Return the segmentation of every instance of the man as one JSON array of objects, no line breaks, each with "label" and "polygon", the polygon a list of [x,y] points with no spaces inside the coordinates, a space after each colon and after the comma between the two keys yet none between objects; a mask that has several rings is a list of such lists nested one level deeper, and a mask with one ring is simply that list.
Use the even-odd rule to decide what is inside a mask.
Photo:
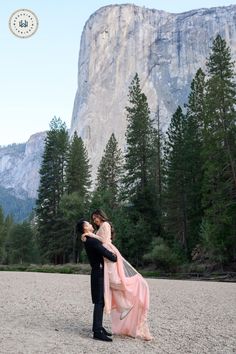
[{"label": "man", "polygon": [[[85,248],[90,264],[92,268],[91,273],[91,289],[92,301],[94,305],[93,318],[93,327],[92,329],[94,333],[93,338],[104,341],[113,341],[110,337],[112,334],[106,331],[102,324],[103,319],[104,301],[104,261],[103,257],[105,257],[111,261],[116,262],[117,260],[117,256],[105,248],[99,240],[90,237],[86,237],[86,241],[84,243]],[[83,219],[80,219],[77,224],[77,232],[82,234],[85,233],[90,233],[94,231],[93,227],[90,223]]]}]

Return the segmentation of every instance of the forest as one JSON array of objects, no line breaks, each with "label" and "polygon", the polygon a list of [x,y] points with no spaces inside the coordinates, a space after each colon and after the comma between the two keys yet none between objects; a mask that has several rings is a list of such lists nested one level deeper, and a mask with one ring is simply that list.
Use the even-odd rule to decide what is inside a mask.
[{"label": "forest", "polygon": [[139,77],[137,72],[129,87],[126,111],[127,115],[126,146],[125,151],[120,150],[115,134],[111,135],[100,162],[95,183],[91,179],[91,168],[86,148],[82,139],[75,134],[70,140],[66,124],[59,118],[55,117],[51,120],[45,141],[45,147],[40,170],[40,183],[35,208],[29,219],[17,224],[10,215],[4,216],[0,207],[0,264],[21,264],[25,263],[46,264],[87,263],[86,257],[80,237],[76,234],[75,227],[77,220],[83,217],[89,220],[92,211],[97,208],[103,209],[114,226],[116,236],[114,242],[124,257],[133,265],[139,269],[160,269],[167,272],[192,271],[190,270],[235,268],[236,256],[236,92],[234,65],[230,49],[219,34],[213,41],[209,55],[206,61],[206,73],[200,67],[192,81],[188,100],[183,107],[178,106],[170,120],[170,124],[166,132],[161,131],[159,114],[157,110],[155,120],[151,119],[147,96],[142,91]]}]

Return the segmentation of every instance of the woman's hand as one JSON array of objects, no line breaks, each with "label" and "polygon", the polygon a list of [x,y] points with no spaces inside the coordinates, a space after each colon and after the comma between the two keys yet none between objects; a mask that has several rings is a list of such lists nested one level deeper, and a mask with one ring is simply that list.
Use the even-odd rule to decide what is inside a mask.
[{"label": "woman's hand", "polygon": [[81,235],[81,241],[84,242],[86,241],[86,236],[90,236],[90,234],[89,233],[85,233]]}]

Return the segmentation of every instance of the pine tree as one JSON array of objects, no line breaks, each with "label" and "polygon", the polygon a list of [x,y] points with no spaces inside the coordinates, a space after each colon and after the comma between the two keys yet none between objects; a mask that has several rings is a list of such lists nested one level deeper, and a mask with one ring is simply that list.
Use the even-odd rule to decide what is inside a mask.
[{"label": "pine tree", "polygon": [[150,117],[150,111],[148,105],[147,98],[141,90],[138,74],[136,73],[131,83],[128,94],[130,106],[126,106],[127,114],[127,120],[128,122],[126,134],[126,144],[127,146],[125,156],[125,165],[126,175],[124,179],[125,190],[128,192],[128,199],[132,202],[137,199],[138,195],[142,200],[147,190],[148,183],[151,173],[152,160],[154,153],[152,144],[153,140],[153,130],[152,121]]},{"label": "pine tree", "polygon": [[5,227],[3,211],[1,205],[0,208],[0,263],[1,263],[3,256],[3,251],[5,236]]},{"label": "pine tree", "polygon": [[203,191],[204,218],[202,226],[202,233],[205,244],[211,252],[213,258],[221,262],[235,258],[236,252],[236,241],[235,237],[236,231],[236,126],[236,114],[235,110],[236,98],[236,90],[234,68],[234,63],[231,58],[230,48],[227,45],[225,40],[218,35],[213,42],[210,55],[207,63],[208,75],[206,90],[206,110],[203,134],[204,132],[203,157],[205,162],[203,168],[204,172]]},{"label": "pine tree", "polygon": [[106,210],[114,210],[118,206],[118,202],[122,172],[122,153],[118,146],[118,143],[113,132],[106,146],[101,160],[98,169],[97,176],[96,187],[93,198],[93,202],[94,206],[97,203],[101,207]]},{"label": "pine tree", "polygon": [[154,151],[152,160],[152,164],[151,166],[153,170],[151,173],[151,183],[153,186],[152,191],[155,198],[155,202],[154,206],[158,217],[155,218],[158,223],[157,227],[159,231],[158,232],[159,236],[162,232],[162,226],[161,224],[162,216],[163,207],[162,209],[163,195],[164,173],[164,158],[163,154],[164,140],[164,136],[160,126],[159,108],[158,108],[156,116],[157,127],[153,129],[153,151]]},{"label": "pine tree", "polygon": [[[60,247],[64,249],[64,254],[60,261],[61,262],[72,260],[76,263],[80,260],[82,251],[81,244],[78,240],[75,228],[75,224],[78,219],[85,216],[88,212],[90,201],[90,197],[91,175],[90,170],[91,166],[89,164],[88,153],[80,136],[79,138],[76,131],[70,143],[67,157],[66,180],[66,190],[67,192],[63,197],[60,204],[60,215],[56,224],[56,229],[57,239],[61,246]],[[61,223],[61,227],[57,227],[60,225]]]},{"label": "pine tree", "polygon": [[169,239],[174,241],[177,240],[186,253],[188,250],[187,227],[187,209],[186,186],[186,169],[185,146],[185,140],[186,118],[182,111],[181,107],[179,106],[174,114],[173,114],[170,125],[167,132],[167,139],[165,147],[165,167],[166,171],[165,194],[165,213],[166,215],[165,228]]},{"label": "pine tree", "polygon": [[[153,146],[154,138],[153,122],[150,117],[150,111],[148,105],[147,98],[141,89],[138,74],[136,74],[130,85],[128,97],[129,97],[129,106],[126,107],[127,113],[127,121],[125,162],[124,166],[125,174],[123,180],[123,197],[126,202],[126,212],[129,218],[127,225],[129,231],[120,234],[119,244],[129,244],[131,260],[137,265],[142,263],[142,257],[149,247],[152,236],[158,233],[159,224],[157,206],[157,196],[154,191],[154,165],[155,147]],[[147,235],[149,235],[148,243],[146,241]]]},{"label": "pine tree", "polygon": [[13,264],[19,263],[21,264],[27,262],[27,263],[33,261],[34,251],[33,237],[33,233],[31,229],[30,224],[26,222],[21,223],[23,224],[15,224],[11,229],[8,237],[6,241],[7,257],[10,263],[15,263]]},{"label": "pine tree", "polygon": [[[76,222],[83,217],[89,220],[89,214],[88,210],[89,206],[81,195],[75,192],[68,194],[64,194],[60,202],[60,206],[55,229],[55,234],[57,235],[58,249],[58,255],[61,256],[60,263],[71,262],[77,263],[81,261],[81,255],[83,247],[80,239],[78,239],[76,231]],[[63,249],[63,253],[59,253],[59,249]]]},{"label": "pine tree", "polygon": [[66,177],[67,185],[67,191],[70,195],[70,193],[76,192],[84,199],[88,198],[89,190],[91,183],[90,165],[89,164],[88,154],[81,137],[78,137],[77,132],[75,132],[69,147],[68,155],[67,160]]},{"label": "pine tree", "polygon": [[66,154],[68,146],[68,134],[65,123],[62,122],[60,118],[54,117],[50,124],[50,129],[47,134],[45,141],[45,147],[40,172],[40,183],[38,193],[38,198],[36,204],[36,211],[39,233],[38,238],[41,254],[46,260],[50,260],[51,262],[55,262],[55,255],[57,254],[56,247],[57,242],[55,237],[54,228],[55,221],[59,208],[59,204],[66,187],[65,175],[66,159]]},{"label": "pine tree", "polygon": [[11,215],[7,215],[4,221],[4,225],[2,229],[2,251],[1,255],[0,262],[4,264],[8,264],[10,260],[9,261],[8,252],[8,246],[7,241],[9,237],[10,232],[14,224],[13,216]]},{"label": "pine tree", "polygon": [[203,215],[202,200],[202,185],[203,175],[202,170],[203,166],[202,155],[203,132],[205,109],[205,75],[201,68],[197,72],[191,84],[191,91],[189,95],[187,107],[185,135],[184,147],[185,151],[186,181],[187,214],[188,245],[189,253],[200,241],[200,227]]}]

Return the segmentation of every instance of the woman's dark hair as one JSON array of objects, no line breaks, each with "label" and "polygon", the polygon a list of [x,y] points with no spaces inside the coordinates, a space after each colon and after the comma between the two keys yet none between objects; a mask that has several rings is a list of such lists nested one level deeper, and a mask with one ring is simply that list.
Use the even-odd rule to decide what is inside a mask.
[{"label": "woman's dark hair", "polygon": [[99,209],[97,209],[93,211],[91,215],[91,220],[93,225],[96,230],[98,229],[98,227],[95,223],[94,225],[93,219],[93,215],[94,217],[95,215],[100,218],[101,221],[105,222],[105,221],[109,223],[111,227],[111,236],[112,242],[115,238],[115,231],[113,226],[111,222],[103,210]]}]

